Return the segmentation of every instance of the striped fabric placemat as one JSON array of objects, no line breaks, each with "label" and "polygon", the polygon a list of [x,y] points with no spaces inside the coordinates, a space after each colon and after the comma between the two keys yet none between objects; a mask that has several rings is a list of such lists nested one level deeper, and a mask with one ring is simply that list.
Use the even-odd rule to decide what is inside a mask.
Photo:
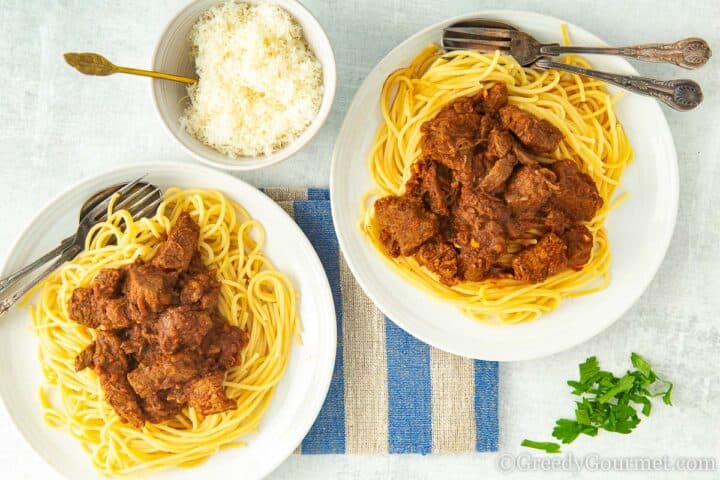
[{"label": "striped fabric placemat", "polygon": [[325,268],[333,293],[337,315],[338,339],[335,367],[327,398],[315,423],[296,453],[310,454],[365,453],[417,453],[421,454],[480,451],[496,451],[498,443],[498,364],[459,357],[428,346],[405,332],[384,316],[365,295],[354,279],[339,249],[332,221],[328,190],[323,189],[266,188],[265,193],[275,200],[294,218],[315,248]]}]

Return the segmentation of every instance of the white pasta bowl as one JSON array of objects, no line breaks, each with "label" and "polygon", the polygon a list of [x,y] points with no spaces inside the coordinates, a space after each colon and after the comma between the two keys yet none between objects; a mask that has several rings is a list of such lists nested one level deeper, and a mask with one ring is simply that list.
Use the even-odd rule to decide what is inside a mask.
[{"label": "white pasta bowl", "polygon": [[[305,131],[289,144],[269,155],[232,158],[204,144],[180,126],[180,119],[189,103],[186,85],[170,81],[153,79],[151,86],[152,96],[155,108],[167,131],[188,153],[201,162],[221,169],[240,171],[254,170],[278,163],[290,157],[311,141],[325,122],[330,112],[334,99],[336,87],[336,67],[333,51],[328,37],[320,24],[307,9],[295,0],[243,0],[244,3],[255,4],[269,3],[285,9],[302,28],[306,41],[323,67],[323,98],[317,115]],[[153,70],[177,74],[192,77],[196,76],[189,35],[193,26],[204,12],[217,5],[223,4],[228,0],[196,0],[185,7],[171,20],[161,35],[154,51],[152,63]]]},{"label": "white pasta bowl", "polygon": [[[376,65],[356,92],[336,139],[331,168],[330,192],[334,225],[344,257],[355,278],[368,296],[387,317],[416,338],[435,347],[457,355],[483,360],[516,361],[544,357],[575,346],[598,334],[622,316],[646,289],[660,266],[673,234],[678,203],[678,177],[677,158],[671,132],[660,106],[649,97],[626,93],[616,104],[616,110],[635,152],[635,160],[623,175],[618,193],[628,192],[629,196],[608,215],[606,225],[612,253],[610,272],[612,280],[606,289],[589,295],[567,299],[556,309],[531,322],[503,325],[478,321],[464,314],[450,302],[434,297],[402,278],[373,246],[357,226],[362,196],[376,186],[368,168],[368,156],[374,145],[377,128],[383,120],[378,99],[388,73],[405,66],[427,45],[440,40],[444,27],[456,22],[476,18],[493,19],[510,23],[545,42],[560,41],[561,25],[567,24],[572,38],[579,45],[607,46],[602,40],[584,29],[559,19],[531,12],[503,10],[487,10],[442,21],[417,33],[398,46]],[[596,69],[630,75],[639,74],[624,58],[610,56],[594,56],[591,61]],[[609,90],[614,96],[619,90],[610,85]]]}]

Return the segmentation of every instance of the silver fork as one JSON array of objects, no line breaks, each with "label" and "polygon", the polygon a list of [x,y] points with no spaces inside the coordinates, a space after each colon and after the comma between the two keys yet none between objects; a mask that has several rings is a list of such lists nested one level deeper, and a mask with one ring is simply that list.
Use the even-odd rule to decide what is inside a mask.
[{"label": "silver fork", "polygon": [[[107,219],[107,210],[110,202],[117,193],[120,197],[113,207],[115,211],[123,209],[128,211],[135,218],[140,218],[152,215],[162,201],[162,191],[153,185],[141,182],[143,176],[128,183],[117,185],[98,193],[103,195],[97,198],[97,194],[92,197],[86,202],[81,211],[81,218],[75,233],[61,241],[57,247],[25,267],[0,280],[0,316],[4,315],[12,306],[44,278],[64,263],[78,255],[84,248],[86,238],[92,226]],[[40,268],[55,259],[50,265],[32,278],[13,293],[13,289],[24,277]]]},{"label": "silver fork", "polygon": [[[696,107],[703,101],[703,93],[700,85],[690,79],[683,79],[663,81],[646,77],[608,73],[552,61],[529,51],[523,44],[528,38],[535,42],[530,36],[516,30],[500,28],[462,27],[451,26],[444,30],[442,41],[443,48],[447,51],[460,50],[476,50],[482,52],[493,52],[498,50],[502,53],[511,55],[522,65],[536,67],[542,69],[555,69],[600,79],[635,93],[656,98],[676,110],[687,111]],[[460,33],[465,32],[484,32],[481,34]],[[556,46],[560,48],[572,48]]]},{"label": "silver fork", "polygon": [[445,48],[449,50],[472,48],[473,43],[480,42],[485,45],[494,45],[497,49],[509,53],[522,65],[528,66],[542,57],[566,54],[598,54],[619,55],[646,61],[671,63],[686,69],[697,69],[704,65],[712,55],[711,49],[705,40],[695,37],[688,38],[672,43],[659,43],[622,47],[598,47],[562,46],[556,43],[543,44],[525,32],[501,28],[460,26],[450,26],[444,30],[443,40]]}]

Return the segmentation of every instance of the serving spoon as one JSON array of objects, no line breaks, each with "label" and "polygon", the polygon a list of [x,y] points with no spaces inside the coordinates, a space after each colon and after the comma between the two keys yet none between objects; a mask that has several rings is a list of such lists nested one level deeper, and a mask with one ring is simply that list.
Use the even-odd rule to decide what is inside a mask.
[{"label": "serving spoon", "polygon": [[63,54],[66,62],[80,72],[87,75],[106,76],[118,73],[122,73],[149,77],[174,81],[186,84],[196,84],[198,79],[161,72],[124,67],[115,65],[101,55],[94,53],[75,53],[71,52]]},{"label": "serving spoon", "polygon": [[[153,214],[162,200],[162,191],[153,185],[143,182],[139,178],[131,182],[112,185],[95,193],[85,201],[80,210],[78,226],[75,233],[61,241],[59,245],[31,263],[0,280],[0,317],[5,313],[21,298],[44,278],[64,263],[78,255],[84,248],[87,235],[92,227],[96,224],[107,220],[107,212],[109,204],[116,193],[122,196],[114,206],[115,210],[126,209],[135,219]],[[11,295],[12,288],[24,277],[53,260],[52,264]]]}]

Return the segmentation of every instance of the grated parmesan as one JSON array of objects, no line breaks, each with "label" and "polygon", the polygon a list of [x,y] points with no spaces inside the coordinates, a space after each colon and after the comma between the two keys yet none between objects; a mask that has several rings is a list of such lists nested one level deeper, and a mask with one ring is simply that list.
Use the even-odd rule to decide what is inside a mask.
[{"label": "grated parmesan", "polygon": [[191,103],[180,120],[181,126],[205,144],[230,157],[267,155],[287,145],[306,130],[318,113],[323,95],[322,66],[306,43],[300,26],[287,11],[277,6],[266,4],[255,6],[242,3],[229,2],[208,10],[192,28],[190,39],[192,43],[199,82],[187,88]]}]

